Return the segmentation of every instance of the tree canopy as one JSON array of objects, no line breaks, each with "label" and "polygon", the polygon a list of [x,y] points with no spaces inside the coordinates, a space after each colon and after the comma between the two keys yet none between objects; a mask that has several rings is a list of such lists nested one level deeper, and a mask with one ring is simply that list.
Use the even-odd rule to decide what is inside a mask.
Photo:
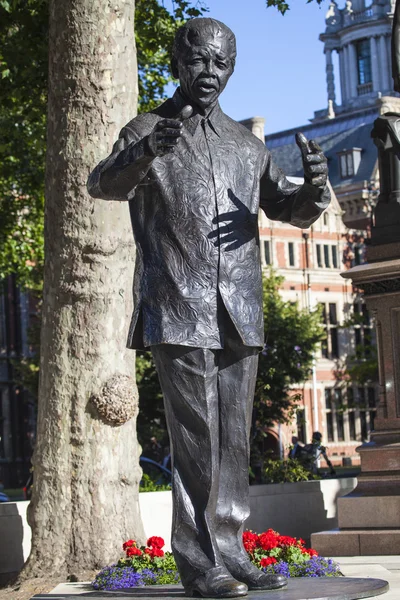
[{"label": "tree canopy", "polygon": [[311,311],[307,309],[301,309],[298,304],[284,300],[279,291],[285,279],[271,270],[263,280],[263,302],[265,337],[265,345],[260,355],[258,374],[255,396],[255,418],[264,425],[271,425],[275,422],[289,422],[291,417],[290,410],[295,404],[296,400],[292,392],[293,386],[300,384],[310,378],[310,371],[314,354],[317,346],[325,336],[319,310]]},{"label": "tree canopy", "polygon": [[[16,275],[19,284],[30,289],[41,290],[44,258],[43,241],[47,95],[48,79],[48,27],[49,13],[48,0],[0,0],[0,240],[0,280],[11,274]],[[174,12],[170,12],[157,0],[136,0],[135,31],[138,61],[139,85],[139,112],[150,110],[163,99],[165,85],[172,81],[169,69],[169,58],[176,29],[188,18],[202,15],[207,10],[201,2],[191,2],[184,0],[174,0]]]},{"label": "tree canopy", "polygon": [[[285,1],[286,0],[266,0],[267,7],[276,7],[283,15],[287,12],[286,11],[290,9],[290,3]],[[318,4],[322,4],[323,0],[315,0]],[[306,3],[310,3],[314,1],[314,0],[306,0]]]}]

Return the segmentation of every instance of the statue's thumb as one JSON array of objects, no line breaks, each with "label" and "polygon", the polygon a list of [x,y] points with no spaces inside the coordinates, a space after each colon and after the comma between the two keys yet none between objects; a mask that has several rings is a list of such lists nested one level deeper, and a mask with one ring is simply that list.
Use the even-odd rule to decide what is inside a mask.
[{"label": "statue's thumb", "polygon": [[185,105],[180,112],[177,118],[179,120],[183,121],[191,117],[193,113],[193,109],[192,106],[188,105]]},{"label": "statue's thumb", "polygon": [[310,147],[309,142],[303,133],[297,133],[295,137],[297,146],[299,147],[303,155],[306,155],[312,152],[311,148]]}]

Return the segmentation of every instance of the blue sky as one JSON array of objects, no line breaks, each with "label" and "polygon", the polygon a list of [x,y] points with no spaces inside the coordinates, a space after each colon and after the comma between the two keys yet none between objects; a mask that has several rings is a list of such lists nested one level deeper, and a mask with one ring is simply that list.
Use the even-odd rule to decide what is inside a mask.
[{"label": "blue sky", "polygon": [[283,17],[275,8],[266,8],[266,0],[203,0],[209,8],[209,15],[226,23],[234,32],[237,38],[238,54],[235,72],[221,98],[221,106],[228,115],[238,120],[254,116],[263,116],[266,120],[265,132],[270,133],[306,124],[316,110],[325,108],[327,104],[325,76],[325,60],[322,43],[318,38],[325,28],[325,16],[328,6],[327,0],[320,7],[314,2],[307,4],[305,0],[290,0],[291,8]]}]

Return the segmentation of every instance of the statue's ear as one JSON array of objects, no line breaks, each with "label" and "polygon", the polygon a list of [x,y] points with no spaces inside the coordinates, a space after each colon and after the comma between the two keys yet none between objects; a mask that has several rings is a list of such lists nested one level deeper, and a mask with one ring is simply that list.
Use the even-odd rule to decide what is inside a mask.
[{"label": "statue's ear", "polygon": [[179,79],[178,63],[176,57],[172,57],[171,62],[171,70],[172,74],[175,79]]}]

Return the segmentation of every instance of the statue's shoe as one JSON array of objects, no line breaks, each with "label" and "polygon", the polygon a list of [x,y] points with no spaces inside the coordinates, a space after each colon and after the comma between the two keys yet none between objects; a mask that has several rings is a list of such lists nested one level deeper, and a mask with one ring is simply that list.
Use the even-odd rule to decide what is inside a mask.
[{"label": "statue's shoe", "polygon": [[238,581],[231,576],[225,570],[221,571],[221,568],[214,568],[216,569],[211,569],[205,574],[198,577],[192,582],[184,584],[185,595],[190,597],[195,596],[201,596],[207,598],[233,598],[247,595],[248,589],[244,583]]},{"label": "statue's shoe", "polygon": [[226,565],[233,577],[246,584],[249,590],[272,590],[282,588],[287,585],[287,579],[281,575],[265,573],[256,567],[249,561],[244,563],[230,563]]}]

